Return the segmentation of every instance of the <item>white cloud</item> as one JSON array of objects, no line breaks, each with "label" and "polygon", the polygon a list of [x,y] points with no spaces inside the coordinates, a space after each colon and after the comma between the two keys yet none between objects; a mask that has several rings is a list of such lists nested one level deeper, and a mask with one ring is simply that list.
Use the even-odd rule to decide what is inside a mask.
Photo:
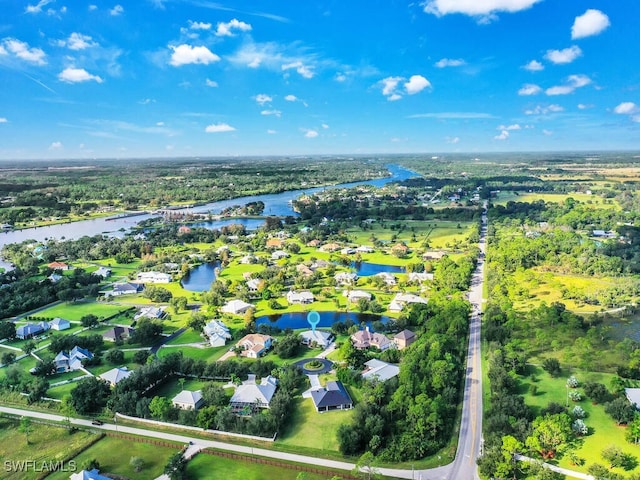
[{"label": "white cloud", "polygon": [[215,81],[211,80],[207,78],[205,82],[205,85],[209,87],[214,88],[218,87],[218,83]]},{"label": "white cloud", "polygon": [[98,46],[98,43],[94,41],[91,36],[86,35],[79,33],[75,32],[70,35],[66,41],[61,41],[61,46],[66,45],[69,49],[74,50],[81,50],[89,48]]},{"label": "white cloud", "polygon": [[0,124],[3,123],[8,123],[8,122],[7,118],[3,117],[0,117]]},{"label": "white cloud", "polygon": [[594,107],[594,105],[592,104],[583,104],[581,103],[577,105],[577,107],[578,109],[583,110],[589,109]]},{"label": "white cloud", "polygon": [[192,30],[207,30],[211,29],[212,24],[211,23],[201,22],[197,22],[189,20],[189,25]]},{"label": "white cloud", "polygon": [[208,133],[217,133],[234,131],[237,130],[233,127],[225,123],[219,123],[217,124],[213,124],[209,125],[205,128],[205,132]]},{"label": "white cloud", "polygon": [[98,9],[97,5],[93,4],[90,4],[88,7],[89,12],[90,11],[94,11]]},{"label": "white cloud", "polygon": [[169,46],[173,51],[171,58],[169,63],[174,66],[180,66],[188,64],[200,64],[207,65],[219,61],[221,57],[211,52],[206,46],[193,46],[186,44],[182,44],[176,47],[174,46]]},{"label": "white cloud", "polygon": [[151,104],[156,102],[156,100],[154,99],[149,98],[145,98],[141,100],[138,103],[142,105],[146,105]]},{"label": "white cloud", "polygon": [[460,142],[460,138],[456,136],[457,137],[446,137],[445,140],[447,143],[452,144],[456,144]]},{"label": "white cloud", "polygon": [[324,129],[328,129],[330,128],[328,124],[324,124],[324,123],[320,126]]},{"label": "white cloud", "polygon": [[543,64],[536,60],[532,60],[521,68],[533,72],[541,71],[545,69],[544,68]]},{"label": "white cloud", "polygon": [[518,124],[511,124],[513,125],[506,126],[502,125],[496,128],[499,130],[504,130],[509,131],[520,130],[523,128]]},{"label": "white cloud", "polygon": [[592,82],[590,78],[585,75],[570,75],[567,79],[567,85],[556,86],[548,88],[545,92],[548,96],[563,95],[571,94],[577,89],[588,85]]},{"label": "white cloud", "polygon": [[426,88],[431,87],[431,83],[424,77],[420,75],[414,75],[410,77],[409,81],[404,84],[405,90],[409,95],[413,95],[418,93]]},{"label": "white cloud", "polygon": [[381,79],[382,89],[382,94],[386,96],[394,95],[393,94],[402,78],[403,77],[388,77],[382,80]]},{"label": "white cloud", "polygon": [[545,58],[555,64],[567,64],[572,62],[576,59],[582,55],[582,51],[579,47],[575,45],[561,50],[550,50],[546,52]]},{"label": "white cloud", "polygon": [[553,135],[553,132],[549,130],[545,129],[542,130],[544,131],[542,131],[544,135],[549,136]]},{"label": "white cloud", "polygon": [[59,80],[69,83],[77,83],[89,81],[94,81],[98,83],[102,83],[103,79],[96,75],[92,75],[84,69],[80,68],[67,67],[58,76]]},{"label": "white cloud", "polygon": [[234,18],[230,21],[226,23],[220,21],[217,25],[216,34],[218,36],[233,36],[233,31],[252,31],[252,26],[244,22],[238,20]]},{"label": "white cloud", "polygon": [[272,129],[268,129],[267,132],[268,134],[273,135],[277,133],[277,131]]},{"label": "white cloud", "polygon": [[631,102],[624,102],[617,105],[614,109],[614,113],[619,114],[627,115],[631,115],[636,113],[640,111],[640,109],[635,103]]},{"label": "white cloud", "polygon": [[273,109],[274,110],[263,110],[259,113],[264,116],[272,116],[281,117],[281,111]]},{"label": "white cloud", "polygon": [[109,12],[111,16],[117,16],[121,15],[124,11],[124,9],[121,5],[117,4],[112,9],[111,8]]},{"label": "white cloud", "polygon": [[157,122],[156,121],[156,126],[161,127],[165,126],[165,123],[161,121]]},{"label": "white cloud", "polygon": [[294,62],[282,65],[281,68],[284,72],[291,69],[295,69],[297,73],[301,75],[304,78],[310,79],[315,75],[311,67],[305,65],[300,61]]},{"label": "white cloud", "polygon": [[505,130],[502,130],[501,133],[495,136],[494,137],[495,140],[499,140],[503,141],[508,139],[510,135],[509,131]]},{"label": "white cloud", "polygon": [[286,95],[284,98],[286,101],[293,102],[297,101],[298,99],[295,95],[289,94],[290,95]]},{"label": "white cloud", "polygon": [[388,101],[396,101],[401,99],[402,97],[402,96],[396,93],[394,93],[387,97]]},{"label": "white cloud", "polygon": [[334,78],[336,81],[341,83],[346,81],[348,77],[347,76],[346,74],[339,72],[341,73],[337,73]]},{"label": "white cloud", "polygon": [[5,51],[14,55],[19,59],[38,65],[44,65],[47,63],[45,59],[46,55],[42,49],[34,47],[29,47],[28,43],[12,38],[6,38],[2,40],[2,45]]},{"label": "white cloud", "polygon": [[267,103],[272,102],[273,98],[270,96],[266,94],[259,94],[254,97],[254,99],[258,104],[263,105]]},{"label": "white cloud", "polygon": [[527,9],[542,0],[427,0],[424,4],[424,11],[438,16],[457,13],[481,18],[481,22],[485,23],[494,19],[497,12],[515,12]]},{"label": "white cloud", "polygon": [[542,88],[537,85],[533,84],[526,84],[518,91],[518,95],[525,96],[530,96],[539,94],[542,90]]},{"label": "white cloud", "polygon": [[462,59],[452,59],[444,58],[435,63],[435,65],[438,68],[453,67],[457,67],[465,65],[467,63]]},{"label": "white cloud", "polygon": [[608,16],[599,10],[593,9],[589,9],[582,15],[576,17],[572,29],[572,39],[577,39],[595,35],[600,33],[610,26],[610,21]]},{"label": "white cloud", "polygon": [[41,0],[35,5],[27,5],[25,9],[25,13],[29,13],[36,14],[42,12],[43,7],[53,2],[55,0]]},{"label": "white cloud", "polygon": [[441,112],[437,113],[432,113],[414,114],[407,117],[408,118],[423,118],[448,119],[485,119],[496,118],[492,115],[487,113],[475,112]]},{"label": "white cloud", "polygon": [[564,111],[564,109],[562,106],[555,104],[550,105],[546,106],[539,105],[532,109],[525,110],[525,115],[546,115],[550,113],[558,113]]},{"label": "white cloud", "polygon": [[55,141],[51,143],[49,147],[49,150],[56,150],[61,149],[63,148],[63,144],[59,141]]},{"label": "white cloud", "polygon": [[315,138],[319,135],[317,131],[311,129],[307,129],[303,131],[305,131],[305,135],[303,135],[307,138]]}]

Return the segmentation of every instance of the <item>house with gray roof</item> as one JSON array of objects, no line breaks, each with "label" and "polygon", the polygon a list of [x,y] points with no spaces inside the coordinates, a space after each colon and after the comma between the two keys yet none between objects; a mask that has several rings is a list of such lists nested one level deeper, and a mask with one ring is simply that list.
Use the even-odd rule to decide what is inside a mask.
[{"label": "house with gray roof", "polygon": [[71,327],[71,323],[68,320],[57,317],[52,320],[48,323],[50,329],[60,331],[68,329]]},{"label": "house with gray roof", "polygon": [[383,382],[388,380],[398,375],[400,371],[400,369],[398,365],[391,364],[377,359],[371,359],[365,363],[366,369],[361,373],[364,380],[373,381],[375,380]]},{"label": "house with gray roof", "polygon": [[262,379],[258,385],[254,378],[250,378],[237,387],[230,401],[230,405],[234,411],[239,412],[249,409],[253,410],[258,409],[269,408],[271,399],[272,399],[277,387],[277,379],[270,375]]},{"label": "house with gray roof", "polygon": [[172,400],[173,405],[178,408],[186,410],[196,410],[201,407],[204,402],[202,395],[200,390],[195,391],[183,390],[175,396]]},{"label": "house with gray roof", "polygon": [[140,284],[128,282],[120,283],[115,284],[112,291],[105,292],[105,295],[109,295],[116,296],[130,294],[136,294],[142,292],[144,288],[144,286]]},{"label": "house with gray roof", "polygon": [[341,410],[353,408],[353,401],[341,381],[329,381],[326,386],[318,389],[312,390],[310,394],[317,412],[324,412],[332,410]]},{"label": "house with gray roof", "polygon": [[113,387],[117,385],[121,381],[130,376],[134,371],[130,370],[126,367],[117,367],[110,370],[98,376],[110,384]]},{"label": "house with gray roof", "polygon": [[24,325],[20,326],[16,329],[16,338],[21,339],[29,339],[34,337],[43,333],[49,329],[49,324],[45,322],[41,322],[36,324],[32,323],[28,323]]},{"label": "house with gray roof", "polygon": [[83,368],[82,362],[85,360],[91,360],[94,355],[89,351],[76,345],[70,352],[60,351],[54,359],[57,374],[60,373],[78,370]]}]

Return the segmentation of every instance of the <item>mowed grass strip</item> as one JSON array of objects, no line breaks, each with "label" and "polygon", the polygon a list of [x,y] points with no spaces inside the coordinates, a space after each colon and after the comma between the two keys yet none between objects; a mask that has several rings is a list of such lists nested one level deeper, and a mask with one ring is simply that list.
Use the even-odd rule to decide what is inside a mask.
[{"label": "mowed grass strip", "polygon": [[[106,436],[73,459],[80,469],[84,463],[94,459],[98,461],[100,465],[99,469],[101,474],[114,474],[137,480],[152,480],[163,474],[164,467],[171,456],[179,451],[182,446],[176,444],[175,448],[159,446],[148,443]],[[137,473],[130,464],[131,457],[140,457],[143,461],[143,469]],[[69,473],[57,472],[56,474],[48,476],[47,480],[65,480],[69,478]],[[211,478],[205,476],[197,478]]]},{"label": "mowed grass strip", "polygon": [[58,317],[73,321],[79,321],[84,316],[90,314],[105,318],[115,315],[128,309],[130,307],[119,305],[115,305],[101,302],[85,301],[80,302],[67,303],[62,303],[38,312],[36,316],[41,317],[54,318]]},{"label": "mowed grass strip", "polygon": [[[0,418],[0,458],[4,462],[32,461],[41,466],[44,463],[64,461],[69,455],[95,440],[97,434],[85,431],[77,431],[72,434],[65,428],[32,422],[28,444],[25,434],[19,431],[19,421],[6,418]],[[27,480],[37,478],[41,473],[32,469],[17,471],[3,470],[1,477],[6,480]],[[69,478],[69,471],[59,478]]]}]

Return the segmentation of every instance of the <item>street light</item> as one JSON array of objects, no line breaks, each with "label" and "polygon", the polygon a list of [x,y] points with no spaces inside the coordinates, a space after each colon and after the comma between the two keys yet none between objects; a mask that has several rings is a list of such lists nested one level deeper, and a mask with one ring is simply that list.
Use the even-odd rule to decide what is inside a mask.
[{"label": "street light", "polygon": [[569,401],[569,386],[570,385],[566,384],[566,393],[567,391],[566,398],[566,406],[568,409]]}]

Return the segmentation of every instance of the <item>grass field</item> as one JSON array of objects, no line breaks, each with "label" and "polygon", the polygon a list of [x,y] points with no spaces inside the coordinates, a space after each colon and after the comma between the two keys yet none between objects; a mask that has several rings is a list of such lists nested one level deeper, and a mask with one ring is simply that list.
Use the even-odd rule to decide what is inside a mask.
[{"label": "grass field", "polygon": [[[25,434],[18,430],[19,422],[5,418],[0,418],[0,458],[4,461],[34,461],[40,463],[61,461],[91,442],[96,439],[96,434],[84,431],[78,431],[72,434],[64,428],[47,425],[32,423],[32,431],[29,435],[29,444],[27,444]],[[32,469],[29,471],[3,471],[1,477],[6,480],[24,480],[37,478],[40,474]],[[69,478],[69,471],[66,475],[59,478]]]},{"label": "grass field", "polygon": [[[269,479],[288,480],[296,480],[299,472],[291,468],[268,466],[251,462],[246,462],[236,459],[229,459],[207,454],[200,453],[189,462],[187,470],[188,478],[195,480],[200,480],[216,478],[228,480],[265,480]],[[304,480],[329,480],[333,475],[324,475],[309,473],[305,472]],[[337,471],[336,475],[341,475]]]},{"label": "grass field", "polygon": [[159,350],[157,355],[161,358],[171,353],[181,351],[185,357],[196,359],[201,359],[210,362],[218,360],[223,354],[227,352],[230,347],[228,346],[224,346],[220,347],[207,347],[203,348],[191,347],[172,347],[162,348]]},{"label": "grass field", "polygon": [[320,413],[316,412],[312,400],[298,397],[295,402],[292,418],[286,431],[282,432],[277,439],[278,444],[338,452],[338,443],[336,433],[339,425],[350,422],[353,412],[352,410],[326,412]]},{"label": "grass field", "polygon": [[605,199],[596,195],[590,195],[583,193],[572,193],[568,194],[552,193],[524,193],[516,194],[513,192],[506,191],[500,193],[497,198],[492,203],[505,205],[508,201],[523,202],[534,202],[542,199],[546,203],[564,203],[567,198],[572,198],[578,202],[589,205],[594,208],[610,208],[617,209],[619,207],[616,201],[611,199]]},{"label": "grass field", "polygon": [[155,396],[163,396],[171,399],[183,390],[195,391],[200,389],[210,381],[197,380],[195,379],[185,379],[183,388],[177,378],[172,378],[172,379],[164,383],[160,386],[150,391],[148,396],[151,398]]},{"label": "grass field", "polygon": [[[179,451],[182,446],[176,444],[176,448],[163,447],[141,442],[137,442],[111,437],[105,437],[74,458],[76,464],[81,467],[83,463],[95,458],[100,464],[99,470],[102,475],[107,473],[120,475],[129,478],[139,480],[152,480],[161,475],[170,456]],[[135,472],[130,463],[131,456],[143,458],[144,466],[140,472]],[[59,474],[48,476],[46,480],[60,480],[69,478],[68,472],[64,476],[61,471]]]},{"label": "grass field", "polygon": [[[588,398],[576,403],[568,401],[569,411],[576,405],[580,406],[588,413],[584,421],[589,428],[589,434],[580,440],[574,452],[586,462],[581,467],[570,464],[569,455],[565,455],[558,460],[558,465],[567,468],[579,471],[586,472],[588,467],[594,463],[606,464],[600,454],[605,447],[612,444],[618,446],[626,452],[640,459],[640,447],[628,443],[625,439],[626,427],[617,426],[614,420],[605,413],[603,405],[594,405]],[[608,388],[610,381],[615,375],[605,373],[576,371],[571,373],[563,371],[563,375],[557,378],[552,377],[540,368],[530,366],[531,371],[537,378],[538,382],[533,382],[530,376],[520,380],[519,386],[520,392],[524,397],[526,403],[534,408],[536,415],[540,413],[540,409],[546,407],[550,401],[563,405],[567,405],[567,394],[566,381],[569,375],[574,374],[582,384],[586,381],[604,383]],[[538,393],[533,397],[529,391],[529,387],[533,383],[538,387]],[[612,469],[618,473],[626,473],[619,469]],[[640,472],[640,465],[633,472]],[[583,391],[579,386],[578,391],[584,395]]]},{"label": "grass field", "polygon": [[83,301],[84,302],[66,303],[62,303],[38,312],[37,316],[41,317],[54,318],[58,317],[73,321],[79,321],[84,315],[92,314],[101,317],[109,317],[125,310],[130,307],[101,302]]}]

